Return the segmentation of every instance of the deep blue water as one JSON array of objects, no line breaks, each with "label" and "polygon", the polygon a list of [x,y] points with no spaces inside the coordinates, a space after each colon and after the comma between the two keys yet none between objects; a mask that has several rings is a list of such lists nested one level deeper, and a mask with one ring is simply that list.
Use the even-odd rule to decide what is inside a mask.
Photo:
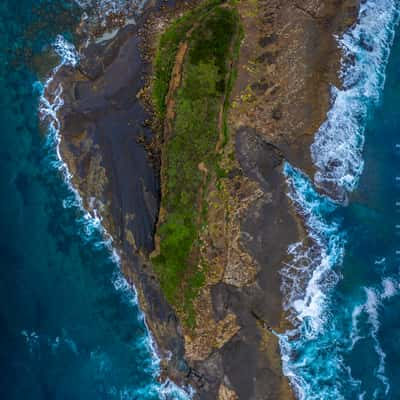
[{"label": "deep blue water", "polygon": [[[159,385],[155,378],[157,368],[146,329],[132,290],[123,279],[107,244],[92,220],[86,218],[63,176],[51,136],[39,130],[37,112],[40,94],[37,71],[46,69],[46,54],[59,33],[68,39],[81,12],[72,2],[57,0],[3,0],[0,5],[0,178],[2,193],[0,200],[0,399],[147,399],[178,398],[178,394]],[[295,258],[282,272],[287,308],[296,328],[281,338],[285,370],[302,400],[400,399],[400,283],[400,28],[393,42],[391,30],[395,25],[398,0],[367,0],[365,7],[371,7],[370,20],[366,9],[361,28],[343,38],[344,46],[355,55],[355,62],[345,75],[345,90],[333,92],[335,102],[326,123],[320,129],[313,147],[314,160],[319,172],[314,182],[291,166],[286,165],[290,196],[299,213],[303,215],[312,242],[295,244],[288,249]],[[334,179],[349,197],[348,205],[338,204],[317,192],[316,187]]]},{"label": "deep blue water", "polygon": [[366,392],[365,399],[372,398],[376,389],[376,398],[400,399],[400,324],[399,314],[400,308],[400,253],[396,254],[400,249],[400,206],[395,203],[400,201],[400,129],[400,31],[397,27],[397,33],[392,50],[386,74],[386,81],[381,103],[367,125],[364,157],[365,161],[365,170],[360,182],[359,188],[349,208],[341,212],[348,237],[348,243],[343,268],[344,278],[338,289],[339,304],[348,304],[352,301],[364,307],[357,320],[358,329],[353,328],[353,334],[359,337],[349,357],[349,362],[355,378],[360,380],[362,391]]},{"label": "deep blue water", "polygon": [[[289,194],[298,211],[305,219],[309,235],[314,241],[314,245],[298,244],[289,249],[295,258],[283,273],[284,282],[289,282],[296,290],[287,294],[287,307],[296,328],[282,337],[281,343],[286,373],[296,388],[300,398],[306,400],[357,399],[361,400],[400,399],[400,137],[400,32],[395,11],[400,5],[396,0],[371,0],[364,3],[374,12],[365,12],[360,29],[343,40],[350,46],[345,46],[356,58],[345,74],[345,88],[337,93],[328,122],[322,126],[313,148],[319,170],[314,182],[297,170],[287,164],[286,169],[289,185]],[[339,204],[328,197],[318,194],[316,187],[332,180],[348,194],[348,204]],[[296,269],[301,278],[294,278]]]},{"label": "deep blue water", "polygon": [[86,399],[160,399],[167,390],[156,382],[157,363],[153,358],[148,335],[133,292],[120,275],[118,265],[114,262],[101,234],[76,205],[75,198],[58,169],[55,148],[46,134],[39,130],[37,113],[39,97],[36,70],[46,59],[45,54],[59,32],[69,37],[80,11],[72,2],[57,0],[2,0],[0,4],[0,181],[1,188],[0,207],[0,400]]}]

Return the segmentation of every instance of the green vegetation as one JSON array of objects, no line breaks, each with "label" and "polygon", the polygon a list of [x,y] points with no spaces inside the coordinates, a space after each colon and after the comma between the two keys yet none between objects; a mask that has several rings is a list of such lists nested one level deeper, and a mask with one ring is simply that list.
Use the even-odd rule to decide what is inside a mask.
[{"label": "green vegetation", "polygon": [[153,102],[160,118],[164,117],[166,105],[165,104],[165,99],[168,92],[170,78],[174,64],[176,53],[180,44],[185,38],[188,31],[197,23],[201,22],[202,18],[210,12],[214,7],[222,2],[222,0],[210,0],[205,2],[199,7],[172,22],[172,23],[160,38],[154,64],[154,73],[155,77],[153,85]]},{"label": "green vegetation", "polygon": [[[223,118],[228,104],[229,93],[233,84],[232,64],[240,43],[239,17],[235,8],[214,2],[176,21],[161,38],[155,66],[155,80],[153,90],[154,102],[160,116],[165,116],[165,101],[176,52],[182,39],[188,40],[189,46],[184,65],[182,83],[175,96],[175,116],[173,136],[164,145],[164,157],[162,176],[165,181],[161,207],[166,211],[166,216],[159,229],[160,243],[160,253],[153,260],[163,290],[169,302],[185,314],[187,324],[193,327],[195,323],[193,308],[193,300],[204,283],[206,266],[205,261],[200,259],[200,245],[199,234],[206,224],[207,208],[206,198],[208,185],[212,176],[217,177],[225,176],[218,164],[220,156],[216,149],[220,134],[219,122],[219,116],[223,105]],[[195,21],[195,27],[188,38],[186,34]]]}]

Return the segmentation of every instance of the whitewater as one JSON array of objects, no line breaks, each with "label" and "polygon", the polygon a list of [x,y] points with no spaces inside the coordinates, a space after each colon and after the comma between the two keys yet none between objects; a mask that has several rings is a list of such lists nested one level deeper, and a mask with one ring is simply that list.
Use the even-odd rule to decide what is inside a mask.
[{"label": "whitewater", "polygon": [[[361,3],[357,23],[337,39],[343,53],[341,76],[343,87],[331,89],[332,105],[326,119],[317,132],[310,150],[316,170],[314,177],[310,177],[286,162],[284,168],[288,189],[287,194],[299,217],[303,220],[308,236],[304,241],[292,244],[288,249],[288,261],[281,270],[285,310],[293,328],[279,335],[284,373],[289,379],[297,397],[302,400],[357,399],[361,400],[397,398],[390,375],[395,371],[383,342],[390,333],[381,328],[399,295],[398,260],[393,258],[393,248],[382,250],[384,244],[373,239],[374,231],[393,221],[392,206],[384,208],[382,204],[397,196],[397,188],[379,182],[394,181],[386,175],[397,168],[396,161],[388,156],[384,146],[392,137],[385,136],[380,123],[387,107],[381,104],[383,91],[388,92],[396,77],[390,74],[390,83],[386,74],[398,24],[400,5],[397,0],[368,0]],[[383,230],[387,243],[395,242],[393,230]],[[381,160],[378,151],[385,152],[387,158]],[[374,130],[381,133],[379,138],[373,135]],[[377,159],[387,163],[377,166]],[[375,247],[380,251],[374,255]]]},{"label": "whitewater", "polygon": [[[83,241],[97,248],[105,248],[109,252],[111,261],[115,264],[115,268],[112,279],[112,283],[116,291],[120,292],[124,300],[139,311],[139,303],[135,287],[126,280],[121,271],[120,260],[117,249],[113,245],[113,240],[111,236],[102,225],[101,217],[96,209],[88,210],[84,208],[82,199],[79,193],[72,183],[73,176],[61,156],[60,149],[61,136],[60,131],[61,125],[57,114],[64,104],[62,95],[63,89],[60,83],[51,94],[49,89],[56,73],[64,66],[76,67],[80,62],[79,54],[74,45],[66,40],[62,35],[57,35],[52,46],[60,61],[44,83],[35,82],[32,89],[40,94],[39,109],[39,117],[48,127],[47,139],[45,144],[48,154],[49,165],[59,171],[71,195],[63,199],[63,207],[76,209],[78,215],[77,220]],[[118,396],[122,399],[145,398],[156,396],[160,399],[168,400],[188,400],[194,395],[191,387],[180,388],[175,383],[168,379],[158,384],[157,379],[160,374],[160,363],[155,342],[147,325],[144,313],[140,311],[138,318],[146,325],[147,336],[143,338],[141,345],[147,348],[152,358],[151,366],[148,371],[153,377],[154,383],[143,388],[127,388],[122,392],[110,393]],[[139,12],[143,3],[121,1],[117,2],[105,0],[95,4],[91,1],[76,1],[82,9],[96,11],[90,17],[93,23],[103,23],[108,14],[122,12],[128,17],[133,12]],[[57,337],[53,339],[43,338],[35,332],[28,332],[24,331],[20,332],[25,338],[31,352],[44,340],[52,349],[57,348],[64,343],[68,345],[72,351],[77,352],[76,344],[70,339]],[[99,364],[103,365],[104,361],[103,357],[98,357]],[[88,18],[86,13],[83,18]]]},{"label": "whitewater", "polygon": [[[332,106],[311,147],[311,154],[317,172],[312,179],[293,166],[286,164],[284,170],[288,185],[288,196],[297,212],[304,222],[309,237],[305,241],[292,244],[287,251],[291,259],[282,269],[282,291],[284,295],[284,306],[293,328],[280,336],[283,367],[299,399],[306,400],[353,399],[373,399],[394,398],[388,365],[388,355],[382,342],[381,311],[399,297],[399,280],[395,270],[391,269],[383,257],[375,259],[374,268],[379,268],[379,280],[360,282],[356,295],[349,300],[341,297],[339,287],[346,278],[346,255],[352,241],[352,235],[348,233],[345,208],[351,207],[353,193],[357,191],[367,162],[364,156],[366,141],[366,130],[371,118],[371,111],[378,106],[386,79],[386,71],[398,21],[399,2],[392,0],[368,0],[361,4],[357,23],[338,40],[344,54],[341,72],[343,88],[332,87]],[[84,210],[80,196],[71,183],[72,177],[61,157],[59,149],[60,139],[57,113],[62,106],[62,86],[58,87],[49,100],[45,95],[54,74],[64,65],[76,66],[79,62],[79,53],[62,35],[56,37],[53,46],[61,61],[46,82],[35,84],[34,90],[40,94],[39,113],[49,125],[46,147],[49,165],[61,173],[70,195],[63,199],[63,207],[75,209],[82,239],[97,248],[106,248],[114,263],[113,286],[132,307],[139,307],[134,288],[125,279],[120,272],[118,256],[96,210]],[[149,372],[154,378],[154,383],[143,388],[128,388],[115,394],[122,398],[154,396],[166,399],[184,399],[189,397],[188,393],[168,381],[162,385],[155,382],[160,366],[153,338],[148,330],[141,343],[150,350],[152,360]],[[32,353],[43,345],[55,350],[64,348],[73,353],[80,350],[68,334],[53,336],[30,330],[22,330],[21,335]],[[139,2],[129,9],[130,2],[96,1],[98,13],[90,18],[101,24],[105,15],[123,10],[127,18],[143,4]],[[373,355],[371,374],[361,375],[351,359],[360,346],[371,351]],[[100,352],[94,352],[92,358],[102,369],[107,367],[107,357]],[[79,5],[87,12],[94,7],[93,2],[80,0]],[[145,322],[144,314],[137,316]]]}]

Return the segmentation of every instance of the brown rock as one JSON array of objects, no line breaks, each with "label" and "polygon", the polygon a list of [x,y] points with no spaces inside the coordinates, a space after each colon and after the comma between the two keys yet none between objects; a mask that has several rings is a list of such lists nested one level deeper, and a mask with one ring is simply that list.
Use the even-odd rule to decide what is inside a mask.
[{"label": "brown rock", "polygon": [[238,400],[238,397],[234,391],[223,384],[221,384],[219,389],[218,396],[218,400]]}]

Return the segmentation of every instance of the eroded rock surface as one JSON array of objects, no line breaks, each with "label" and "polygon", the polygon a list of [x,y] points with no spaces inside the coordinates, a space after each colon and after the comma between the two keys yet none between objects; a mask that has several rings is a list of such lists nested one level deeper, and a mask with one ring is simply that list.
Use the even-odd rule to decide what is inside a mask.
[{"label": "eroded rock surface", "polygon": [[235,159],[222,192],[209,188],[208,203],[216,205],[208,212],[209,226],[204,242],[208,244],[203,250],[211,262],[206,284],[195,301],[198,323],[196,329],[189,335],[184,332],[175,312],[164,298],[148,257],[153,250],[160,200],[160,185],[157,168],[142,143],[150,143],[153,135],[148,126],[150,116],[139,99],[149,67],[139,49],[144,46],[142,28],[155,29],[154,20],[144,16],[137,26],[127,25],[113,39],[82,49],[82,61],[77,69],[66,67],[61,69],[49,89],[49,97],[60,83],[63,88],[64,105],[60,112],[62,127],[61,153],[73,175],[73,182],[82,196],[85,208],[100,215],[120,254],[123,272],[138,289],[140,303],[164,361],[165,373],[180,384],[190,384],[197,390],[196,398],[227,400],[292,399],[288,382],[283,375],[277,338],[272,332],[286,329],[282,305],[279,270],[287,255],[287,246],[302,237],[302,225],[295,218],[286,195],[286,184],[281,170],[286,160],[312,174],[309,146],[329,107],[329,83],[339,83],[337,74],[341,55],[333,35],[339,34],[355,20],[358,0],[258,0],[244,0],[238,6],[244,29],[244,38],[240,52],[237,78],[228,119]]}]

